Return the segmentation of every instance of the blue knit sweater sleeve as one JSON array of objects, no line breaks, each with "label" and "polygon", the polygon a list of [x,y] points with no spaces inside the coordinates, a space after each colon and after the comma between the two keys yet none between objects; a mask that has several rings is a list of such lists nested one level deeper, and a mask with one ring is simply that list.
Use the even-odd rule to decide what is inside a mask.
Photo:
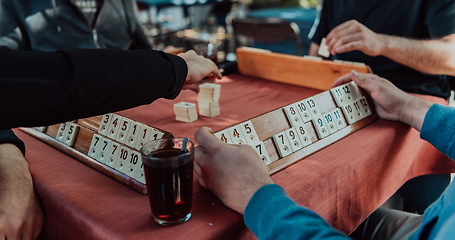
[{"label": "blue knit sweater sleeve", "polygon": [[455,108],[446,106],[443,106],[439,104],[434,104],[428,111],[425,116],[424,122],[420,133],[420,137],[430,143],[434,146],[440,151],[448,156],[452,159],[455,159],[455,152],[453,147],[455,143]]},{"label": "blue knit sweater sleeve", "polygon": [[312,211],[298,205],[286,195],[283,189],[279,185],[271,184],[262,187],[253,196],[246,208],[244,218],[246,226],[260,239],[271,239],[275,240],[284,239],[288,240],[297,239],[304,239],[308,240],[315,239],[350,239],[342,233],[334,229],[322,218]]}]

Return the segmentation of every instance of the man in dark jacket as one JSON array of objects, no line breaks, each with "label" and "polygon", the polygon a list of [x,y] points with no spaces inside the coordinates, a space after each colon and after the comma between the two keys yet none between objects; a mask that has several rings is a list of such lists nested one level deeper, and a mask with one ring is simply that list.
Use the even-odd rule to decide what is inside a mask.
[{"label": "man in dark jacket", "polygon": [[31,1],[23,0],[0,0],[0,46],[6,46],[13,49],[24,49],[29,50],[52,51],[56,49],[81,48],[99,48],[132,49],[150,48],[151,46],[137,19],[137,14],[136,2],[132,0],[38,0]]},{"label": "man in dark jacket", "polygon": [[[159,98],[175,98],[183,88],[197,90],[197,83],[206,76],[221,78],[221,74],[213,62],[190,51],[177,56],[150,50],[71,50],[55,52],[41,52],[13,50],[0,46],[0,109],[2,109],[0,117],[0,130],[14,127],[47,125],[121,110],[150,103]],[[32,178],[23,154],[24,150],[22,142],[9,130],[5,130],[0,136],[0,239],[37,239],[43,223],[43,213],[33,187]]]}]

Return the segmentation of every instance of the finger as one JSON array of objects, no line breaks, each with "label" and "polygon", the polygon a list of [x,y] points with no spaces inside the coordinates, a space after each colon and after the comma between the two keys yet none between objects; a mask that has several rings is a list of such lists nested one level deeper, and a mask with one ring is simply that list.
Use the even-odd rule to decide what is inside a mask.
[{"label": "finger", "polygon": [[201,146],[206,150],[208,150],[210,153],[210,150],[224,143],[216,137],[211,133],[212,131],[210,128],[206,127],[200,127],[196,132],[194,136],[196,140],[199,144]]},{"label": "finger", "polygon": [[202,175],[202,170],[198,163],[195,162],[194,165],[194,173],[199,177],[203,176]]},{"label": "finger", "polygon": [[201,178],[199,178],[198,181],[201,186],[206,189],[207,189],[205,181]]},{"label": "finger", "polygon": [[190,89],[189,90],[196,92],[194,93],[199,93],[200,89],[198,84],[189,84],[191,85],[185,85],[182,89],[186,90]]},{"label": "finger", "polygon": [[203,161],[205,157],[206,153],[202,147],[200,146],[198,146],[197,148],[196,146],[194,158],[195,159],[195,163],[197,163],[199,165],[201,161]]},{"label": "finger", "polygon": [[351,78],[351,74],[347,74],[342,76],[336,80],[335,81],[332,85],[332,87],[336,87],[343,84],[350,82],[352,80]]},{"label": "finger", "polygon": [[353,28],[351,27],[355,24],[351,21],[347,21],[339,25],[330,31],[328,35],[326,37],[326,43],[327,45],[331,45],[333,44],[332,42],[333,40],[339,38],[336,36],[341,36],[345,34],[351,33],[351,32]]},{"label": "finger", "polygon": [[[334,55],[341,52],[338,52],[339,48],[346,46],[353,42],[359,42],[361,39],[361,34],[357,33],[351,33],[353,34],[348,34],[343,36],[336,41],[329,49],[330,53]],[[358,50],[356,49],[350,49],[353,50]]]},{"label": "finger", "polygon": [[365,50],[364,52],[362,48],[363,44],[361,41],[355,41],[353,42],[347,43],[336,48],[331,51],[332,54],[332,52],[335,54],[340,53],[351,52],[349,51],[359,50],[366,54]]}]

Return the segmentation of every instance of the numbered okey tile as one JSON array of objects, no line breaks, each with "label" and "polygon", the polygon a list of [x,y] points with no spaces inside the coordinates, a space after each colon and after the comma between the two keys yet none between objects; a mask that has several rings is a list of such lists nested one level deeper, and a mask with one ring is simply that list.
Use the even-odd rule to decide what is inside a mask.
[{"label": "numbered okey tile", "polygon": [[122,119],[122,117],[121,116],[116,114],[112,114],[112,119],[110,124],[109,125],[108,130],[105,136],[106,136],[111,139],[115,140],[118,132],[119,131],[120,123]]},{"label": "numbered okey tile", "polygon": [[115,167],[116,170],[125,174],[128,174],[129,170],[128,166],[130,151],[132,150],[124,146],[120,146],[119,152],[118,154],[117,161]]},{"label": "numbered okey tile", "polygon": [[342,106],[342,108],[341,108],[344,115],[345,116],[348,123],[348,124],[352,124],[356,122],[357,121],[357,117],[354,111],[354,107],[353,107],[352,103],[350,103]]},{"label": "numbered okey tile", "polygon": [[110,114],[104,114],[102,117],[98,131],[98,133],[104,136],[106,136],[108,132],[110,124],[112,120],[112,113],[108,113]]},{"label": "numbered okey tile", "polygon": [[126,145],[132,148],[135,148],[138,136],[139,136],[140,131],[143,124],[140,123],[135,121],[132,121],[128,132],[126,136],[125,145]]},{"label": "numbered okey tile", "polygon": [[96,158],[99,162],[106,164],[107,159],[110,152],[111,144],[112,142],[114,142],[107,138],[103,138],[97,151],[98,151]]},{"label": "numbered okey tile", "polygon": [[245,138],[247,142],[247,144],[252,145],[253,145],[260,141],[260,140],[257,134],[251,121],[246,121],[238,125],[242,131]]},{"label": "numbered okey tile", "polygon": [[317,116],[312,120],[317,134],[319,138],[320,139],[324,138],[330,135],[330,133],[328,130],[327,125],[323,119],[323,117],[321,116]]},{"label": "numbered okey tile", "polygon": [[233,144],[248,144],[243,134],[243,131],[241,130],[241,126],[237,125],[234,126],[229,128],[228,127],[227,131],[229,135],[230,139],[231,139]]},{"label": "numbered okey tile", "polygon": [[297,110],[300,116],[303,121],[303,122],[307,122],[311,120],[312,119],[311,116],[310,110],[308,108],[305,102],[305,100],[303,100],[296,103],[295,104]]},{"label": "numbered okey tile", "polygon": [[164,134],[164,133],[158,130],[159,129],[152,128],[152,131],[150,141],[161,139],[163,138]]},{"label": "numbered okey tile", "polygon": [[360,100],[363,108],[364,113],[364,117],[367,117],[371,115],[372,113],[371,109],[366,98],[364,97],[363,96]]},{"label": "numbered okey tile", "polygon": [[273,136],[273,140],[277,148],[279,156],[282,158],[287,156],[291,154],[292,153],[292,149],[290,145],[290,143],[286,135],[286,132],[284,131],[282,132],[277,134]]},{"label": "numbered okey tile", "polygon": [[315,119],[316,116],[317,118],[320,114],[318,107],[314,98],[311,97],[309,98],[304,99],[304,101],[311,115],[312,119]]},{"label": "numbered okey tile", "polygon": [[289,122],[290,122],[291,126],[296,126],[302,124],[303,124],[303,120],[300,115],[295,104],[290,104],[290,105],[283,107],[283,109],[286,115]]},{"label": "numbered okey tile", "polygon": [[331,113],[334,118],[335,124],[337,125],[337,129],[339,130],[347,126],[348,125],[346,121],[340,108],[336,108],[331,111]]},{"label": "numbered okey tile", "polygon": [[110,167],[114,169],[116,165],[119,157],[119,154],[121,146],[120,144],[114,141],[111,141],[111,143],[105,159],[105,164]]},{"label": "numbered okey tile", "polygon": [[63,123],[62,122],[59,126],[59,128],[56,136],[56,140],[61,141],[59,142],[63,142],[65,138],[66,132],[67,134],[67,129],[69,125],[69,123],[67,122]]},{"label": "numbered okey tile", "polygon": [[95,159],[97,159],[97,156],[99,152],[99,146],[103,145],[101,143],[103,139],[103,137],[102,136],[98,134],[94,134],[92,138],[92,139],[87,155],[92,158]]},{"label": "numbered okey tile", "polygon": [[353,101],[352,104],[354,112],[354,114],[356,117],[357,121],[358,121],[364,118],[364,111],[362,103],[360,100],[360,99]]},{"label": "numbered okey tile", "polygon": [[330,134],[332,134],[339,130],[338,129],[335,121],[335,117],[329,112],[324,114],[323,113],[322,117],[326,124],[328,130]]},{"label": "numbered okey tile", "polygon": [[345,104],[347,100],[345,99],[346,95],[345,95],[343,90],[342,87],[344,86],[337,86],[339,87],[332,88],[330,91],[338,107],[339,107]]},{"label": "numbered okey tile", "polygon": [[130,150],[128,159],[126,160],[128,161],[127,164],[126,174],[131,177],[134,178],[136,175],[136,171],[137,173],[138,169],[142,162],[141,159],[140,154],[139,152],[134,150]]},{"label": "numbered okey tile", "polygon": [[227,131],[228,130],[222,130],[224,131],[220,131],[216,133],[214,133],[215,136],[222,141],[229,144],[233,144],[232,140],[231,140],[229,135]]},{"label": "numbered okey tile", "polygon": [[355,83],[356,82],[350,81],[352,82],[349,82],[344,85],[342,85],[343,90],[346,95],[345,98],[347,101],[348,102],[352,102],[362,97],[361,93],[358,87]]},{"label": "numbered okey tile", "polygon": [[154,131],[153,128],[146,125],[142,124],[141,128],[140,128],[138,137],[136,141],[136,144],[134,148],[137,150],[140,150],[141,148],[146,142],[151,141],[152,135]]},{"label": "numbered okey tile", "polygon": [[299,136],[301,142],[303,147],[310,145],[312,142],[311,138],[305,126],[306,125],[299,125],[301,126],[294,127],[298,136]]},{"label": "numbered okey tile", "polygon": [[75,140],[77,135],[78,129],[79,131],[79,127],[77,124],[73,123],[68,123],[67,128],[63,141],[63,143],[70,147],[73,146]]},{"label": "numbered okey tile", "polygon": [[144,184],[146,183],[144,169],[142,160],[140,160],[140,164],[139,164],[134,176],[134,180],[135,179],[140,182]]},{"label": "numbered okey tile", "polygon": [[127,140],[128,131],[130,130],[131,126],[132,120],[129,119],[125,117],[122,117],[120,121],[120,123],[117,135],[115,140],[120,143],[125,144]]},{"label": "numbered okey tile", "polygon": [[295,152],[303,148],[303,145],[299,137],[295,128],[294,127],[284,131],[289,141],[292,151],[293,152]]},{"label": "numbered okey tile", "polygon": [[252,146],[256,151],[259,155],[264,163],[267,165],[271,164],[271,160],[264,144],[262,141],[258,141],[260,142],[257,142]]}]

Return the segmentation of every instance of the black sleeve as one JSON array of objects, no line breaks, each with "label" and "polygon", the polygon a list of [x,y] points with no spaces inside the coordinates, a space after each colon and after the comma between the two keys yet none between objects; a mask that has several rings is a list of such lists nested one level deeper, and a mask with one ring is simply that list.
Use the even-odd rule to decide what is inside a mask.
[{"label": "black sleeve", "polygon": [[175,98],[179,93],[185,81],[187,74],[187,66],[185,61],[179,57],[161,52],[150,50],[108,50],[104,49],[90,50],[73,50],[54,52],[40,52],[13,50],[6,48],[0,48],[0,129],[24,126],[42,126],[126,109],[144,104],[148,104],[159,98]]},{"label": "black sleeve", "polygon": [[329,33],[331,29],[329,28],[328,21],[328,14],[329,4],[330,4],[328,0],[323,0],[322,7],[323,8],[319,11],[312,28],[313,35],[308,37],[312,38],[311,39],[311,41],[319,45],[321,42],[322,38],[323,38]]},{"label": "black sleeve", "polygon": [[426,23],[428,27],[430,34],[432,38],[440,38],[451,34],[455,34],[455,0],[430,0],[427,8]]},{"label": "black sleeve", "polygon": [[21,151],[25,156],[25,146],[22,140],[19,139],[10,128],[6,130],[0,130],[0,144],[9,143],[16,145]]}]

